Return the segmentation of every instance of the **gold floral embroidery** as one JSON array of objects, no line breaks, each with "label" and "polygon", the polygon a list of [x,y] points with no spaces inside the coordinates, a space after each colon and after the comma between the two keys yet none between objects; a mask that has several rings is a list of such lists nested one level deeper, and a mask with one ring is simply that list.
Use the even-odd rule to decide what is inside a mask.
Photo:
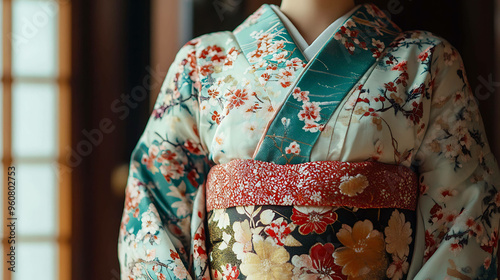
[{"label": "gold floral embroidery", "polygon": [[405,216],[396,209],[392,214],[388,222],[388,226],[385,230],[386,239],[385,240],[387,244],[386,250],[389,253],[397,255],[400,259],[404,259],[405,257],[409,255],[409,245],[412,241],[411,233],[412,234],[411,224],[405,221]]},{"label": "gold floral embroidery", "polygon": [[283,247],[275,245],[273,241],[269,239],[264,240],[262,237],[254,236],[253,242],[255,253],[246,253],[241,264],[241,272],[246,275],[248,280],[266,280],[281,279],[286,280],[291,279],[293,266],[291,263],[288,263],[290,256],[286,249]]},{"label": "gold floral embroidery", "polygon": [[349,225],[344,225],[337,234],[337,238],[346,247],[338,248],[333,254],[336,264],[343,267],[342,274],[347,275],[349,280],[360,279],[381,279],[385,275],[385,271],[387,267],[387,260],[383,235],[378,231],[373,229],[373,224],[368,220],[356,222],[352,229]]},{"label": "gold floral embroidery", "polygon": [[352,177],[348,176],[341,178],[342,183],[339,185],[340,191],[341,193],[350,197],[356,196],[357,195],[363,192],[364,190],[369,184],[368,179],[363,175],[359,174],[357,175]]}]

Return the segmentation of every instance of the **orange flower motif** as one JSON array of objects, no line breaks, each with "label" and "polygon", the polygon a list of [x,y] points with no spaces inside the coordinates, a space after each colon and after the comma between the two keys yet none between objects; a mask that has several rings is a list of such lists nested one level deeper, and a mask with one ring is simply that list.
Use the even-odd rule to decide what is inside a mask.
[{"label": "orange flower motif", "polygon": [[346,247],[338,248],[333,254],[336,264],[343,267],[342,274],[347,275],[349,280],[366,279],[382,279],[385,275],[385,271],[387,267],[387,257],[385,251],[385,244],[383,236],[379,231],[373,229],[373,224],[368,220],[363,221],[358,221],[352,228],[348,225],[344,225],[337,234],[337,239]]},{"label": "orange flower motif", "polygon": [[345,195],[352,197],[357,195],[363,192],[364,190],[369,184],[368,179],[363,175],[359,174],[356,176],[351,176],[353,177],[347,176],[347,175],[341,178],[342,183],[339,186],[340,192]]}]

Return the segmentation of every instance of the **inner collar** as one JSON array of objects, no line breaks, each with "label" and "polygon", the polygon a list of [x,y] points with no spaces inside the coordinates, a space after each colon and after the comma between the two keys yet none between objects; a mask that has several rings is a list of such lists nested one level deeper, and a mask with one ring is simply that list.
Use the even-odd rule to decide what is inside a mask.
[{"label": "inner collar", "polygon": [[310,46],[302,35],[288,17],[282,12],[278,6],[274,5],[270,5],[273,10],[280,19],[290,34],[294,41],[307,60],[311,60],[321,48],[323,46],[324,46],[337,30],[361,5],[357,5],[348,12],[343,15],[330,24],[313,42]]}]

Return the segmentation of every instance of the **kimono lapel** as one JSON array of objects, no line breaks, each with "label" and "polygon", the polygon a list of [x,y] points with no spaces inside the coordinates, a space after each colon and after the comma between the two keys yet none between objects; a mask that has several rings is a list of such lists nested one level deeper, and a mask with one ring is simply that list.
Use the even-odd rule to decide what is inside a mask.
[{"label": "kimono lapel", "polygon": [[290,34],[278,16],[269,5],[265,4],[237,28],[234,32],[237,41],[250,66],[247,71],[253,73],[260,84],[265,90],[273,108],[279,107],[303,71],[306,64],[306,60]]},{"label": "kimono lapel", "polygon": [[[288,89],[288,94],[280,109],[268,125],[267,129],[257,148],[253,159],[281,164],[295,164],[308,162],[312,149],[322,130],[340,103],[356,84],[361,77],[370,69],[381,55],[386,46],[390,44],[401,31],[397,26],[393,23],[374,5],[366,4],[358,8],[344,23],[313,59],[306,66],[305,70],[300,69],[294,73],[290,81],[294,85]],[[257,32],[252,28],[248,28],[236,35],[239,42],[243,42],[250,51],[246,57],[253,57],[258,52],[260,47],[250,48],[250,42],[244,40],[244,33],[247,37],[249,32]],[[278,18],[269,7],[264,6],[264,11],[261,17],[267,27]],[[289,36],[281,23],[275,23],[280,33],[276,35],[270,35],[273,29],[269,29],[269,36],[273,36],[271,42],[278,36]],[[302,60],[301,53],[294,48],[289,55]],[[286,44],[283,49],[287,49],[291,44]]]}]

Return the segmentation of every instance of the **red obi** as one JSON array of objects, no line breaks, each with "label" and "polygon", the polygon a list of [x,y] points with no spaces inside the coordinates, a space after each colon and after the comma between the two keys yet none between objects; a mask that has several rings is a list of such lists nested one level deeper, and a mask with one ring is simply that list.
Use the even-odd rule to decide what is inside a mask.
[{"label": "red obi", "polygon": [[224,209],[231,207],[253,205],[306,206],[343,206],[361,208],[393,208],[415,210],[417,205],[418,181],[417,174],[407,167],[374,162],[356,162],[320,161],[297,164],[280,165],[271,163],[252,160],[241,160],[237,159],[225,164],[216,165],[209,172],[206,184],[207,202],[207,210]]}]

